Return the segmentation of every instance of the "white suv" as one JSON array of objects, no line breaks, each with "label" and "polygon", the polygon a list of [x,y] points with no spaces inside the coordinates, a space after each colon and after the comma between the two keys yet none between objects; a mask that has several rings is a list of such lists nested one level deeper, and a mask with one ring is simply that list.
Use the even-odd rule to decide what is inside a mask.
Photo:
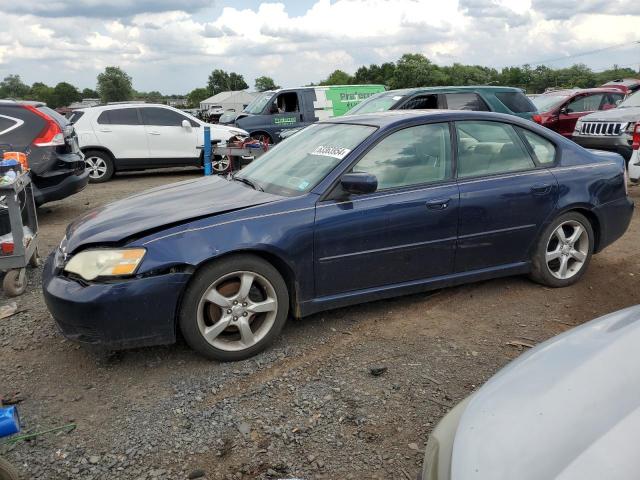
[{"label": "white suv", "polygon": [[[76,130],[80,147],[84,154],[87,167],[90,171],[90,181],[94,183],[104,182],[110,179],[115,171],[182,166],[202,166],[202,154],[198,146],[204,145],[204,125],[211,126],[211,139],[224,142],[234,135],[249,136],[245,130],[220,125],[208,124],[182,111],[165,105],[145,104],[112,104],[103,106],[91,107],[74,111],[70,119]],[[223,173],[217,168],[217,173]]]}]

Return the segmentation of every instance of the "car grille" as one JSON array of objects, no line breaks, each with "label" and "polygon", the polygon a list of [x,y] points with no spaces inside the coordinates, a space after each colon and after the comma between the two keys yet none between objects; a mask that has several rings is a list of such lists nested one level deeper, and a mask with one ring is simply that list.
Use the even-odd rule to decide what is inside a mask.
[{"label": "car grille", "polygon": [[626,123],[616,122],[583,122],[579,132],[581,135],[600,136],[617,136],[622,134]]}]

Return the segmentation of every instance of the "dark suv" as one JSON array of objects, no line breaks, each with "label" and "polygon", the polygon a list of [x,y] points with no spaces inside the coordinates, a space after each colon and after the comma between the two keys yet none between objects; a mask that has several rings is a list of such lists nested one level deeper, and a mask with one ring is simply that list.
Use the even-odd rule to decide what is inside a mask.
[{"label": "dark suv", "polygon": [[77,137],[73,127],[64,117],[42,103],[25,101],[0,100],[0,154],[4,151],[19,151],[27,153],[34,187],[34,197],[37,205],[65,198],[82,190],[88,184],[89,174],[85,169],[84,158],[78,147]]},{"label": "dark suv", "polygon": [[490,111],[509,114],[530,120],[537,111],[530,99],[519,89],[511,87],[489,86],[453,86],[449,87],[424,87],[386,91],[372,96],[362,102],[347,112],[347,115],[382,112],[382,111],[402,109],[442,109],[459,110]]}]

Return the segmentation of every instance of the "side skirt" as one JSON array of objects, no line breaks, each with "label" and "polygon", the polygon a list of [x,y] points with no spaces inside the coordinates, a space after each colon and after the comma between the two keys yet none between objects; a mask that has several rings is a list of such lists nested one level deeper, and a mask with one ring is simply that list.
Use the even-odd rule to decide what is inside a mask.
[{"label": "side skirt", "polygon": [[420,280],[348,292],[343,294],[321,297],[300,303],[301,318],[321,311],[380,300],[463,284],[507,276],[525,274],[530,272],[530,262],[518,262],[510,264],[471,271],[439,276],[424,280]]}]

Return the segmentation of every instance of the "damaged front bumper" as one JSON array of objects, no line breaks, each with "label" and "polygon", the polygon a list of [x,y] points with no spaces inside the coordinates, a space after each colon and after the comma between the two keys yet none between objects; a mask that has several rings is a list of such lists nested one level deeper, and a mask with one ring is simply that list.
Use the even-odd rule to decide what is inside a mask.
[{"label": "damaged front bumper", "polygon": [[109,349],[117,349],[174,343],[176,336],[176,319],[180,296],[190,276],[188,273],[168,273],[160,275],[139,278],[123,279],[106,283],[81,283],[63,275],[61,269],[55,266],[55,253],[51,253],[45,264],[43,274],[43,291],[46,304],[63,335],[68,339]]}]

